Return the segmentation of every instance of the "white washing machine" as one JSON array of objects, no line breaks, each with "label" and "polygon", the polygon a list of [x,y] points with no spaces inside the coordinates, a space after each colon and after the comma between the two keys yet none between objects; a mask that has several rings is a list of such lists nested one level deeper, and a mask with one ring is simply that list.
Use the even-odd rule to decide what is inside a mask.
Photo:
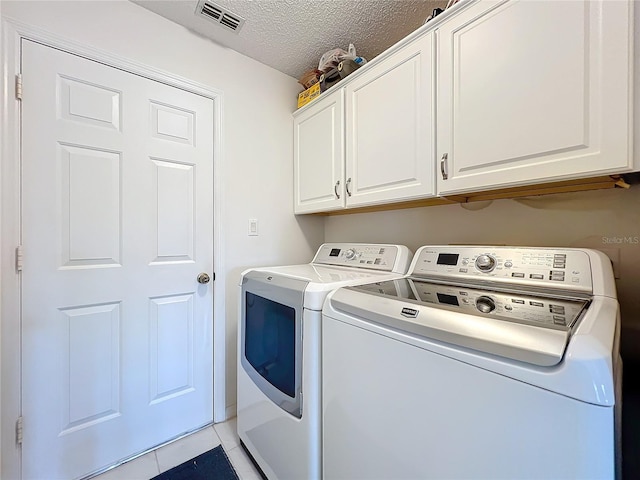
[{"label": "white washing machine", "polygon": [[619,353],[619,310],[611,264],[605,255],[594,250],[533,248],[429,246],[418,249],[406,278],[338,289],[328,296],[323,310],[322,357],[323,474],[325,479],[614,479],[620,472],[619,439],[621,363]]},{"label": "white washing machine", "polygon": [[269,480],[281,479],[309,480],[321,478],[321,391],[321,334],[322,306],[328,293],[338,287],[400,278],[405,274],[411,261],[411,252],[404,246],[396,245],[344,244],[322,244],[310,264],[250,269],[242,274],[241,282],[237,408],[238,434],[243,445]]}]

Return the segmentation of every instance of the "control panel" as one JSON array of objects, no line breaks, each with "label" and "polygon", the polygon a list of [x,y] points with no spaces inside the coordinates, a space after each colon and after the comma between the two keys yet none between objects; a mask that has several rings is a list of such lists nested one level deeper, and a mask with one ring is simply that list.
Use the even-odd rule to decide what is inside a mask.
[{"label": "control panel", "polygon": [[541,327],[566,330],[572,327],[590,301],[570,298],[548,297],[512,292],[499,292],[492,290],[424,281],[412,277],[354,286],[348,288],[378,295],[395,297],[399,300],[410,303],[425,304],[472,315],[482,315],[506,321],[528,324]]},{"label": "control panel", "polygon": [[[356,267],[386,271],[394,271],[397,262],[404,253],[399,246],[395,245],[346,244],[324,244],[319,249],[312,263]],[[408,259],[408,251],[404,246],[403,248],[406,252],[406,256]]]},{"label": "control panel", "polygon": [[515,293],[506,293],[454,286],[434,284],[426,282],[413,281],[412,285],[415,290],[415,295],[419,301],[426,303],[454,307],[462,313],[475,314],[483,314],[509,321],[529,324],[542,327],[563,329],[570,328],[575,322],[589,301],[561,299],[523,295]]},{"label": "control panel", "polygon": [[579,250],[567,249],[499,247],[481,247],[441,246],[433,247],[427,246],[420,249],[416,254],[410,274],[417,277],[426,276],[450,277],[460,279],[466,278],[476,280],[483,278],[493,281],[513,283],[531,286],[535,285],[551,288],[561,287],[566,289],[590,293],[592,289],[591,269],[588,253]]}]

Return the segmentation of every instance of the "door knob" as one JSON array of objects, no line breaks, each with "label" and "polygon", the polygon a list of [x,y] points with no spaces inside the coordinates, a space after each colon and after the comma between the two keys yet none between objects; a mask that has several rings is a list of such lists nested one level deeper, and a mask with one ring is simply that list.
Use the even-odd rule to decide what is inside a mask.
[{"label": "door knob", "polygon": [[203,272],[204,273],[200,273],[197,278],[198,283],[203,284],[205,284],[209,283],[210,279],[210,276],[207,274]]}]

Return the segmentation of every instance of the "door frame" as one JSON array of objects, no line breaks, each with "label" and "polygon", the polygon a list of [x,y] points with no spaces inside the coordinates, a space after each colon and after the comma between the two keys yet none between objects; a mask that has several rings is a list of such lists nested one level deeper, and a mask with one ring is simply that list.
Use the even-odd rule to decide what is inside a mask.
[{"label": "door frame", "polygon": [[222,91],[147,65],[50,33],[43,29],[2,16],[0,27],[0,134],[0,370],[0,478],[22,478],[21,449],[16,443],[16,423],[21,412],[21,275],[16,268],[16,248],[21,242],[21,106],[15,95],[15,77],[20,72],[22,39],[27,39],[155,81],[212,99],[214,107],[214,155],[213,162],[214,268],[217,274],[213,286],[213,404],[214,423],[226,421],[226,370],[225,281],[224,248],[221,221],[223,213],[224,186],[222,128],[224,96]]}]

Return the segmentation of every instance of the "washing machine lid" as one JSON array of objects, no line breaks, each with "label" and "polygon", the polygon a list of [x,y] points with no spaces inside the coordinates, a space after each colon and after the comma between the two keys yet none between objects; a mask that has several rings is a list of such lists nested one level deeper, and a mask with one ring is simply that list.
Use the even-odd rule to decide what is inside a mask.
[{"label": "washing machine lid", "polygon": [[303,308],[320,311],[327,296],[331,291],[339,287],[398,278],[406,273],[412,258],[411,252],[406,246],[389,244],[339,243],[326,243],[321,245],[311,263],[283,266],[253,268],[242,272],[240,286],[245,275],[252,271],[264,272],[301,280],[308,282],[304,297]]},{"label": "washing machine lid", "polygon": [[364,268],[342,267],[311,264],[259,268],[254,270],[301,280],[308,282],[304,295],[304,308],[320,311],[328,293],[337,288],[345,286],[382,281],[400,278],[401,274],[376,271]]},{"label": "washing machine lid", "polygon": [[367,320],[427,338],[540,366],[552,366],[561,362],[573,329],[589,305],[590,298],[571,298],[559,296],[541,296],[535,293],[494,289],[409,278],[383,281],[340,289],[332,296],[331,303],[334,308]]}]

